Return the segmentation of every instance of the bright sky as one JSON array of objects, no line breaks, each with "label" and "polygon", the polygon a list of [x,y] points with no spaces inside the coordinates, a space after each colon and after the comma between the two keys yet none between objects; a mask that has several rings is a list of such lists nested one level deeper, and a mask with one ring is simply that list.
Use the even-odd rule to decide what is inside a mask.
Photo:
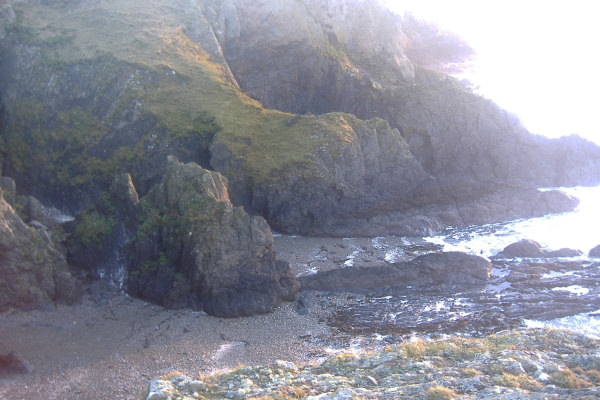
[{"label": "bright sky", "polygon": [[600,50],[600,3],[595,0],[382,0],[399,13],[406,9],[414,15],[435,23],[443,29],[456,33],[474,48],[478,55],[475,68],[469,79],[480,87],[479,92],[509,111],[519,116],[524,125],[533,133],[554,137],[576,133],[600,144]]}]

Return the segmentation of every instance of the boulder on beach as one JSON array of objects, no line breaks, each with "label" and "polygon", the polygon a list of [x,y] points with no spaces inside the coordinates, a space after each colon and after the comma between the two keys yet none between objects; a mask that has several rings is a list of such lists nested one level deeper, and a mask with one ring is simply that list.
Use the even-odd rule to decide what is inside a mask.
[{"label": "boulder on beach", "polygon": [[183,164],[170,155],[165,175],[161,182],[151,189],[149,193],[140,200],[141,223],[132,246],[128,280],[128,292],[133,295],[172,308],[188,307],[203,310],[212,315],[227,317],[233,317],[270,312],[281,300],[293,300],[300,284],[290,271],[288,263],[277,259],[273,250],[273,237],[268,225],[262,217],[249,215],[240,207],[234,207],[229,200],[227,179],[217,172],[209,171],[194,163]]},{"label": "boulder on beach", "polygon": [[300,278],[303,289],[320,290],[368,290],[386,287],[413,286],[427,286],[447,284],[476,284],[486,282],[489,278],[491,270],[491,265],[489,261],[481,257],[460,252],[442,252],[422,255],[409,262],[394,263],[390,265],[371,267],[350,267],[322,272]]},{"label": "boulder on beach", "polygon": [[34,369],[32,364],[25,360],[19,355],[13,352],[6,354],[0,354],[0,375],[5,374],[27,374],[32,373]]}]

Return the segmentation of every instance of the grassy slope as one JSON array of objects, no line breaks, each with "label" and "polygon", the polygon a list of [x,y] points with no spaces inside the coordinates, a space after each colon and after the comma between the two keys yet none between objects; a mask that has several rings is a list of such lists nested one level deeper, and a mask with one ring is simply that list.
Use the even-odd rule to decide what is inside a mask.
[{"label": "grassy slope", "polygon": [[185,7],[179,0],[102,0],[74,8],[67,5],[50,7],[34,2],[21,3],[18,7],[20,23],[43,48],[45,59],[52,65],[67,64],[109,56],[121,61],[142,66],[163,75],[171,73],[179,79],[162,79],[152,86],[137,89],[135,95],[143,99],[143,111],[155,115],[160,123],[173,135],[193,134],[197,129],[198,116],[208,115],[214,118],[220,129],[219,140],[227,146],[234,155],[243,157],[247,171],[255,181],[260,181],[290,165],[305,165],[318,146],[342,142],[354,135],[347,121],[351,116],[340,114],[317,117],[303,117],[294,124],[285,124],[293,115],[265,109],[259,103],[249,98],[225,79],[223,66],[213,61],[207,53],[185,35],[183,23],[193,15],[184,13]]}]

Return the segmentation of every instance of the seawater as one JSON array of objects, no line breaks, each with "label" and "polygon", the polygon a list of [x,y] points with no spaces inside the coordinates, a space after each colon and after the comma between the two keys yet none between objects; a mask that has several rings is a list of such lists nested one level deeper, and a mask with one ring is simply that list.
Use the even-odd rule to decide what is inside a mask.
[{"label": "seawater", "polygon": [[[584,254],[580,259],[586,259],[590,249],[600,244],[600,186],[588,187],[558,188],[579,199],[580,203],[575,210],[568,212],[548,215],[543,217],[517,220],[505,223],[476,226],[471,226],[463,228],[449,228],[437,235],[425,239],[430,242],[443,245],[445,251],[460,251],[481,255],[488,258],[495,255],[508,245],[522,239],[530,239],[538,242],[545,248],[549,250],[557,250],[563,248],[569,248],[581,250]],[[548,321],[525,320],[526,326],[533,328],[543,327],[575,331],[595,338],[600,339],[600,309],[594,312],[584,313]]]},{"label": "seawater", "polygon": [[425,239],[431,242],[444,245],[444,251],[462,251],[489,257],[495,255],[508,245],[522,239],[529,239],[539,242],[545,249],[556,250],[563,248],[569,248],[581,250],[587,255],[590,249],[600,244],[600,186],[590,187],[558,188],[579,199],[580,203],[576,209],[570,212],[548,215],[543,217],[517,220],[505,223],[471,226],[464,228],[448,228],[439,234]]}]

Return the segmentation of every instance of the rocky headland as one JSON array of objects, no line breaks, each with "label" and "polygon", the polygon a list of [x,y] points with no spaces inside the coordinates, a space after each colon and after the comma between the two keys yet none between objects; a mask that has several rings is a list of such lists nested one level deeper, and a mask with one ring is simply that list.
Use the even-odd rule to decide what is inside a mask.
[{"label": "rocky headland", "polygon": [[[598,309],[597,277],[596,248],[587,259],[569,249],[547,250],[532,242],[519,242],[491,260],[468,254],[443,252],[430,243],[397,244],[403,255],[382,254],[383,238],[427,236],[449,226],[464,226],[533,217],[574,209],[578,200],[560,191],[538,188],[600,184],[600,148],[576,136],[548,139],[530,134],[516,118],[447,73],[449,65],[460,65],[473,51],[457,38],[413,18],[396,16],[374,1],[126,0],[0,1],[0,308],[3,333],[0,363],[22,370],[46,364],[34,379],[36,388],[16,388],[13,381],[2,394],[34,398],[52,382],[62,382],[54,392],[63,397],[81,380],[88,383],[98,365],[107,381],[117,376],[105,369],[124,353],[134,372],[116,368],[138,384],[161,373],[181,355],[203,351],[191,343],[194,336],[208,336],[218,318],[264,314],[265,324],[276,324],[253,341],[264,356],[268,333],[276,332],[295,344],[279,352],[296,362],[322,357],[323,345],[348,346],[354,336],[376,331],[396,342],[413,333],[486,334],[517,327],[527,318],[546,319]],[[209,351],[245,351],[250,362],[272,363],[275,353],[260,358],[246,341],[243,320],[226,322],[237,335],[234,341],[225,331],[210,340]],[[319,242],[297,258],[283,245],[290,236],[274,238],[272,232],[307,236],[293,240],[293,247],[308,239]],[[299,336],[283,328],[291,312],[294,323],[312,326]],[[73,362],[62,342],[67,331],[82,359]],[[92,335],[109,352],[90,351]],[[47,362],[57,359],[63,363],[60,378]],[[56,351],[42,346],[43,338],[53,338]],[[221,366],[217,358],[203,365],[205,371]],[[364,247],[350,247],[342,238],[364,242]],[[131,396],[121,387],[109,395]],[[175,387],[187,377],[164,382]],[[152,349],[154,339],[161,340],[162,349]],[[441,42],[450,50],[435,52]],[[592,382],[586,371],[578,378]],[[157,365],[147,366],[151,354]]]}]

